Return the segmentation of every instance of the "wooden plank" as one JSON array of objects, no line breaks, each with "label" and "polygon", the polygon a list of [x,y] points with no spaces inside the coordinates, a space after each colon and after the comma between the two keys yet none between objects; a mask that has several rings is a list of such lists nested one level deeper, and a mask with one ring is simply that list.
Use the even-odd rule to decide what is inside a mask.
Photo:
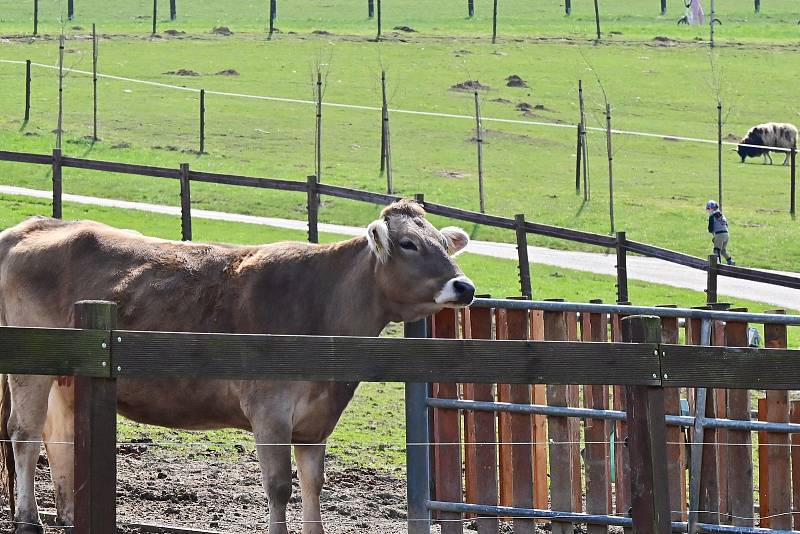
[{"label": "wooden plank", "polygon": [[101,377],[110,377],[109,356],[109,331],[42,328],[14,327],[2,326],[0,332],[0,373],[50,375],[75,375]]},{"label": "wooden plank", "polygon": [[[728,429],[716,429],[716,436],[715,441],[721,444],[716,447],[717,461],[717,478],[716,485],[719,497],[719,508],[718,523],[728,523],[730,506],[728,492],[728,483],[727,479],[730,447],[724,445],[728,440]],[[727,418],[728,389],[719,388],[710,391],[706,394],[714,396],[715,411],[714,416],[720,418]],[[712,345],[717,346],[725,346],[725,323],[721,321],[712,321]],[[712,309],[730,309],[730,304],[712,304]]]},{"label": "wooden plank", "polygon": [[[472,503],[476,502],[477,468],[475,455],[476,451],[476,436],[475,418],[476,412],[472,410],[462,410],[462,421],[464,438],[464,486],[465,502]],[[462,339],[472,339],[471,314],[472,310],[468,307],[459,310]],[[475,400],[474,392],[475,384],[461,384],[461,398],[465,400]],[[474,514],[468,514],[467,517],[474,517]],[[489,313],[488,308],[485,313]]]},{"label": "wooden plank", "polygon": [[0,150],[0,161],[4,161],[36,164],[51,165],[53,161],[53,155],[16,152]]},{"label": "wooden plank", "polygon": [[[578,512],[583,512],[583,485],[581,463],[581,420],[577,418],[568,418],[567,422],[570,439],[570,460],[572,468],[573,511]],[[579,341],[577,318],[577,312],[566,312],[565,316],[567,328],[567,340],[572,341]],[[580,407],[581,389],[580,385],[573,384],[567,386],[567,405],[573,407]]]},{"label": "wooden plank", "polygon": [[[569,428],[567,418],[561,417],[548,417],[548,425],[550,460],[550,484],[551,506],[554,511],[572,511],[574,504],[574,494],[572,486],[572,466]],[[568,336],[568,328],[565,312],[544,312],[544,331],[546,340],[565,340]],[[547,404],[551,406],[567,406],[567,386],[555,385],[547,385]],[[575,531],[572,523],[553,520],[550,532],[554,534],[571,534]]]},{"label": "wooden plank", "polygon": [[[728,495],[730,504],[731,524],[738,526],[752,527],[755,522],[751,519],[754,515],[752,449],[751,432],[745,431],[728,430],[727,440],[729,444],[727,472]],[[751,418],[750,391],[745,389],[733,389],[728,391],[728,397],[727,416],[733,419],[749,421]],[[727,321],[725,328],[725,346],[742,347],[749,345],[747,336],[748,322]]]},{"label": "wooden plank", "polygon": [[[270,189],[287,191],[306,192],[308,187],[305,182],[289,180],[243,176],[239,175],[222,174],[191,170],[189,176],[192,181],[229,185]],[[324,187],[320,183],[319,188]]]},{"label": "wooden plank", "polygon": [[[700,523],[720,524],[719,512],[720,508],[719,491],[719,478],[718,429],[705,427],[702,451],[702,467],[700,473],[700,489],[699,510],[704,511],[698,514],[698,519]],[[712,391],[708,391],[706,395],[706,409],[705,414],[709,419],[718,415],[716,398]],[[666,374],[671,372],[665,370]]]},{"label": "wooden plank", "polygon": [[[775,516],[770,519],[770,528],[788,530],[792,528],[792,516],[787,513],[792,511],[792,498],[790,474],[790,436],[785,433],[768,433],[766,437],[769,444],[766,451],[768,478],[767,490],[769,507],[761,509],[762,514]],[[788,390],[766,390],[766,404],[767,420],[771,422],[789,422]],[[786,325],[764,324],[764,344],[769,349],[785,349],[787,345],[787,330]],[[785,314],[785,310],[772,310],[765,313]]]},{"label": "wooden plank", "polygon": [[[84,534],[102,534],[116,531],[116,429],[117,389],[116,380],[112,378],[75,377],[74,436],[74,474],[75,506],[74,511],[75,531]],[[74,319],[76,328],[110,330],[116,327],[116,303],[93,301],[83,301],[75,304]]]},{"label": "wooden plank", "polygon": [[[462,478],[460,414],[458,410],[452,410],[433,408],[434,428],[434,454],[435,500],[458,503],[462,502]],[[449,339],[458,338],[457,311],[453,309],[446,309],[433,316],[433,337]],[[460,534],[464,532],[461,513],[439,512],[438,518],[442,520],[441,534]],[[458,386],[455,382],[440,383],[435,390],[436,398],[458,399]]]},{"label": "wooden plank", "polygon": [[[534,415],[533,422],[532,440],[534,444],[534,463],[533,467],[534,487],[534,506],[539,509],[547,509],[549,505],[548,478],[547,470],[548,466],[547,423],[546,415]],[[531,310],[530,317],[530,340],[544,340],[544,325],[543,312],[539,310]],[[543,405],[547,404],[545,383],[532,384],[532,399],[534,404]]]},{"label": "wooden plank", "polygon": [[800,381],[800,361],[796,350],[690,346],[674,345],[661,345],[665,355],[662,359],[662,371],[669,376],[663,380],[664,387],[725,387],[739,389],[795,389]]},{"label": "wooden plank", "polygon": [[[793,511],[794,527],[796,531],[800,525],[800,434],[792,434],[791,438],[792,482],[793,506]],[[794,400],[790,402],[791,408],[791,412],[790,419],[792,423],[800,423],[800,400]]]},{"label": "wooden plank", "polygon": [[[513,483],[511,435],[511,417],[509,413],[497,412],[498,437],[500,442],[498,454],[499,472],[499,489],[500,505],[505,506],[513,506]],[[496,340],[508,340],[507,309],[495,309]],[[502,402],[511,402],[510,384],[497,384],[497,401]]]},{"label": "wooden plank", "polygon": [[[628,437],[628,427],[626,421],[617,421],[615,428],[615,463],[616,467],[614,488],[615,496],[615,510],[617,515],[630,517],[631,513],[630,507],[631,499],[629,451],[625,444]],[[627,405],[624,387],[614,385],[613,406],[614,410],[626,411]],[[621,342],[622,338],[620,321],[625,316],[613,313],[611,323],[612,342]],[[624,528],[625,533],[631,532],[631,528]]]},{"label": "wooden plank", "polygon": [[[325,195],[383,205],[389,204],[401,198],[399,196],[368,192],[329,184],[320,184],[319,188],[319,192]],[[426,210],[430,213],[427,208],[428,203],[425,203]]]},{"label": "wooden plank", "polygon": [[[758,433],[758,459],[759,485],[758,489],[759,499],[759,526],[762,528],[771,528],[771,518],[768,517],[770,508],[769,497],[769,484],[768,453],[769,446],[768,433],[760,431]],[[763,421],[767,421],[767,402],[766,398],[760,398],[757,403],[758,419]]]},{"label": "wooden plank", "polygon": [[[610,464],[609,423],[606,419],[587,419],[585,426],[585,463],[586,485],[586,512],[590,514],[611,514]],[[607,314],[599,313],[583,313],[582,318],[582,340],[587,341],[607,341]],[[584,404],[588,408],[608,410],[609,398],[608,385],[585,385],[584,390]],[[606,534],[609,530],[607,526],[599,525],[587,525],[587,534]]]},{"label": "wooden plank", "polygon": [[[534,500],[533,471],[533,446],[529,442],[533,432],[533,423],[532,416],[523,414],[511,414],[511,436],[513,444],[512,449],[512,478],[513,506],[520,508],[528,508],[533,506]],[[507,310],[506,315],[507,326],[509,339],[526,339],[529,331],[528,314],[527,310]],[[510,387],[510,397],[512,403],[523,404],[531,404],[532,398],[530,384],[517,384]],[[535,523],[532,519],[516,518],[512,521],[514,533],[526,533],[535,534]]]},{"label": "wooden plank", "polygon": [[155,177],[175,179],[179,179],[179,170],[174,168],[165,168],[116,162],[93,160],[70,157],[62,157],[61,163],[65,167],[78,168],[90,170]]},{"label": "wooden plank", "polygon": [[[633,524],[633,533],[638,534],[670,534],[672,530],[667,471],[666,456],[666,431],[663,387],[632,386],[626,389],[627,407],[627,418],[630,436],[628,443],[631,471],[631,497]],[[652,342],[661,340],[660,319],[652,316],[637,316],[627,318],[622,322],[623,342]]]},{"label": "wooden plank", "polygon": [[[584,383],[655,384],[661,383],[651,375],[658,372],[658,360],[652,357],[656,344],[588,344],[576,342],[558,342],[375,338],[249,334],[215,334],[115,331],[112,341],[116,361],[121,367],[116,376],[132,378],[221,378],[306,380],[430,382],[435,379],[463,383],[491,383],[501,381],[512,383]],[[362,354],[371,354],[368,360]]]},{"label": "wooden plank", "polygon": [[[670,507],[673,521],[687,521],[687,515],[686,472],[685,441],[681,427],[671,425],[666,428],[667,454],[667,474],[669,482],[670,500]],[[679,344],[680,340],[679,318],[675,317],[661,317],[661,343]],[[680,415],[680,388],[666,388],[664,394],[665,412],[670,415]],[[673,304],[663,307],[675,307]]]},{"label": "wooden plank", "polygon": [[[472,494],[473,501],[479,504],[498,505],[497,431],[494,413],[488,412],[473,412],[471,422],[474,426],[472,433],[475,443],[486,443],[474,446],[474,478]],[[470,310],[469,319],[471,330],[471,337],[475,339],[492,339],[492,310],[485,308],[475,308]],[[485,517],[476,520],[478,534],[497,534],[499,527],[498,519],[494,517]],[[493,385],[489,384],[474,384],[472,393],[475,400],[484,401],[494,401]]]}]

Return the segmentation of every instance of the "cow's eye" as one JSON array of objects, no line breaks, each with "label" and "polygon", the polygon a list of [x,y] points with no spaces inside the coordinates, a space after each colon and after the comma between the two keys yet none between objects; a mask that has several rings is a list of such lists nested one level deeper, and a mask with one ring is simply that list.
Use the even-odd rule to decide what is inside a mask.
[{"label": "cow's eye", "polygon": [[418,248],[414,242],[410,240],[405,239],[400,241],[400,247],[406,250],[413,251],[418,251]]}]

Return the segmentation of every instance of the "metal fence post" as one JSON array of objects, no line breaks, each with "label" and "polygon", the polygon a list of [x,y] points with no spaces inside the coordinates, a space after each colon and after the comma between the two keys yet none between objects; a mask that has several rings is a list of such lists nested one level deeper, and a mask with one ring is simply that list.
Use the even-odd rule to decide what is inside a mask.
[{"label": "metal fence post", "polygon": [[[408,534],[429,534],[431,517],[427,502],[430,498],[430,473],[429,424],[427,401],[428,393],[428,384],[422,383],[405,383],[406,435]],[[428,337],[426,318],[412,323],[405,323],[405,338],[423,338]]]},{"label": "metal fence post", "polygon": [[307,202],[308,224],[308,240],[312,243],[318,243],[318,218],[319,200],[317,176],[313,175],[307,176]]},{"label": "metal fence post", "polygon": [[525,227],[525,218],[524,214],[515,214],[515,225],[518,260],[519,277],[522,296],[528,299],[532,299],[532,293],[530,272],[527,241],[527,233]]},{"label": "metal fence post", "polygon": [[[660,386],[630,386],[626,388],[631,480],[631,503],[634,534],[671,534],[671,527],[666,456],[666,431],[664,397],[664,389]],[[661,328],[660,319],[655,316],[632,316],[621,319],[623,342],[650,343],[661,343]]]},{"label": "metal fence post", "polygon": [[53,203],[52,209],[53,217],[58,219],[62,218],[62,156],[61,149],[55,148],[52,154],[53,159],[52,164],[52,181]]},{"label": "metal fence post", "polygon": [[[108,377],[103,378],[85,377],[75,377],[74,453],[75,531],[85,534],[101,534],[116,531],[116,413],[117,391],[116,379],[111,377],[112,362],[108,351],[108,358],[102,362],[109,371]],[[116,304],[112,302],[96,301],[82,301],[75,304],[74,323],[76,328],[112,331],[116,326]],[[102,343],[104,349],[110,347],[110,331],[107,340]]]},{"label": "metal fence post", "polygon": [[796,212],[796,162],[797,148],[792,146],[790,154],[790,214],[794,219]]},{"label": "metal fence post", "polygon": [[180,189],[181,211],[181,239],[184,241],[192,241],[192,224],[191,215],[190,192],[190,171],[188,162],[180,164]]},{"label": "metal fence post", "polygon": [[628,286],[627,267],[626,231],[616,232],[616,248],[617,260],[616,264],[617,276],[617,303],[629,302]]},{"label": "metal fence post", "polygon": [[176,0],[170,0],[170,19],[171,21],[175,21],[177,17],[176,2]]},{"label": "metal fence post", "polygon": [[199,113],[200,117],[199,136],[199,153],[204,155],[205,151],[205,90],[201,88],[200,93],[200,108]]},{"label": "metal fence post", "polygon": [[31,85],[31,61],[29,58],[26,62],[26,72],[25,95],[25,101],[24,120],[27,124],[30,118],[30,107]]},{"label": "metal fence post", "polygon": [[717,289],[718,267],[719,258],[713,254],[708,257],[707,284],[706,292],[707,294],[707,303],[717,303]]}]

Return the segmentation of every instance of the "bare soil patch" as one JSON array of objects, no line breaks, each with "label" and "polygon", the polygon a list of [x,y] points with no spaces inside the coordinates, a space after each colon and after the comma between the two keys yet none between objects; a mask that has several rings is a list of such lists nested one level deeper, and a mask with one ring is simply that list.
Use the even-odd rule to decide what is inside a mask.
[{"label": "bare soil patch", "polygon": [[506,78],[506,84],[508,87],[527,88],[528,86],[527,82],[517,75],[511,75]]},{"label": "bare soil patch", "polygon": [[466,80],[466,81],[452,85],[449,90],[458,91],[477,91],[475,90],[487,91],[491,89],[489,86],[481,84],[478,80]]},{"label": "bare soil patch", "polygon": [[408,33],[417,33],[417,30],[414,29],[408,26],[396,26],[392,29]]},{"label": "bare soil patch", "polygon": [[215,75],[222,76],[240,76],[239,72],[234,69],[226,69],[215,73]]},{"label": "bare soil patch", "polygon": [[219,35],[228,36],[233,35],[233,33],[229,28],[224,26],[219,26],[221,27],[214,27],[211,32],[211,33]]},{"label": "bare soil patch", "polygon": [[190,69],[184,69],[182,68],[175,71],[167,71],[162,74],[181,76],[188,76],[193,77],[200,76],[199,73]]}]

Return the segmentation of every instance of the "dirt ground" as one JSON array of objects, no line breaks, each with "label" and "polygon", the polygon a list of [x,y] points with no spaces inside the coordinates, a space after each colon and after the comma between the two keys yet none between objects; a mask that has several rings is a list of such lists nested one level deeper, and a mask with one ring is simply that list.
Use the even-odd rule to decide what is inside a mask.
[{"label": "dirt ground", "polygon": [[[189,450],[149,446],[144,444],[119,444],[117,458],[117,512],[120,534],[171,534],[189,529],[203,532],[240,534],[267,533],[267,505],[255,452],[239,448],[234,453],[207,448]],[[407,532],[406,519],[406,485],[403,473],[393,473],[362,467],[345,466],[338,458],[328,455],[326,470],[326,484],[322,494],[322,515],[327,534],[361,533],[380,534],[399,534]],[[41,511],[52,519],[54,508],[53,492],[46,458],[43,453],[37,467],[37,494]],[[288,511],[289,529],[293,534],[302,531],[299,481],[295,470],[293,474],[293,492]],[[6,515],[0,522],[0,532],[12,532]],[[72,530],[48,527],[46,533],[62,534]],[[469,533],[476,530],[473,522],[466,521],[464,530]],[[511,523],[501,525],[501,533],[512,533]],[[130,526],[125,523],[148,524],[147,528]],[[548,525],[536,533],[544,534],[550,530]],[[430,531],[435,534],[441,531],[435,524]]]}]

